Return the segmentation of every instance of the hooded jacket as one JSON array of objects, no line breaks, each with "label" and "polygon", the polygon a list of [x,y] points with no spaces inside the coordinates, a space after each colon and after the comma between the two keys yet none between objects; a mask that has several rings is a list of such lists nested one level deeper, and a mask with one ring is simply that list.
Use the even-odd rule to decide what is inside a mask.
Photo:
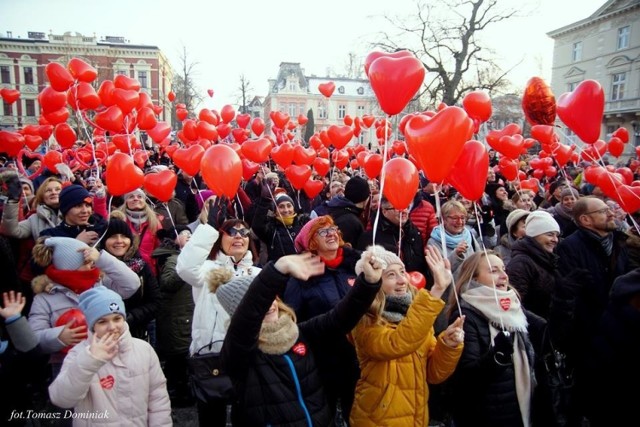
[{"label": "hooded jacket", "polygon": [[0,232],[8,236],[20,239],[32,238],[34,241],[38,238],[43,230],[58,226],[63,220],[61,215],[55,210],[46,205],[42,204],[37,206],[35,214],[31,215],[27,218],[21,221],[18,220],[19,214],[19,204],[14,202],[8,202],[4,207],[0,229]]},{"label": "hooded jacket", "polygon": [[327,202],[327,210],[342,233],[343,240],[355,247],[361,235],[365,229],[364,225],[360,218],[364,209],[358,207],[352,202],[343,196],[336,196]]}]

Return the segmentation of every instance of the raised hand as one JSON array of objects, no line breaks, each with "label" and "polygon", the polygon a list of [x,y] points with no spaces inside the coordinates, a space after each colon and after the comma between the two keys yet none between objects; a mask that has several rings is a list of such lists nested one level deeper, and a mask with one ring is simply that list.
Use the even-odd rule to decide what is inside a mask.
[{"label": "raised hand", "polygon": [[85,260],[85,264],[94,263],[98,260],[100,256],[100,252],[94,247],[86,247],[88,248],[78,250],[79,252],[83,252],[84,260]]},{"label": "raised hand", "polygon": [[58,338],[61,342],[67,346],[71,346],[75,345],[79,343],[87,337],[87,331],[86,326],[82,325],[81,326],[73,327],[76,321],[75,319],[71,319],[64,327]]},{"label": "raised hand", "polygon": [[119,334],[116,332],[109,332],[99,338],[94,333],[89,349],[91,354],[98,359],[106,361],[112,360],[117,354],[119,349],[118,342]]},{"label": "raised hand", "polygon": [[444,258],[436,247],[428,245],[425,254],[425,258],[434,278],[434,284],[430,291],[433,296],[437,298],[440,298],[446,289],[452,282],[452,276],[450,263],[448,259]]},{"label": "raised hand", "polygon": [[87,244],[88,245],[92,245],[97,241],[99,236],[97,232],[93,231],[82,230],[84,231],[81,232],[77,235],[76,239],[81,241]]},{"label": "raised hand", "polygon": [[296,278],[302,280],[307,280],[311,277],[323,274],[325,270],[325,265],[318,256],[310,253],[302,253],[304,254],[289,255],[279,258],[274,265],[274,266],[279,272]]},{"label": "raised hand", "polygon": [[18,201],[23,193],[22,185],[17,175],[12,174],[6,179],[5,184],[7,188],[7,195],[10,200]]},{"label": "raised hand", "polygon": [[464,342],[464,329],[463,331],[464,316],[458,318],[450,325],[447,328],[442,334],[442,338],[445,345],[452,348],[456,347]]},{"label": "raised hand", "polygon": [[383,262],[376,257],[374,251],[365,251],[361,256],[362,263],[364,276],[365,280],[369,283],[376,283],[380,281],[381,277],[384,267]]},{"label": "raised hand", "polygon": [[20,292],[16,292],[12,290],[11,291],[3,293],[3,307],[0,307],[0,316],[6,319],[10,317],[21,313],[26,303],[26,299]]}]

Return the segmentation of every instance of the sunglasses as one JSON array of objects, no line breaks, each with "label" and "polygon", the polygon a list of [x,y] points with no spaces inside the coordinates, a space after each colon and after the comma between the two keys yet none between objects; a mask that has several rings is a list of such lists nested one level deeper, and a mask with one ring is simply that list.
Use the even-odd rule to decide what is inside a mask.
[{"label": "sunglasses", "polygon": [[229,230],[223,232],[227,235],[231,237],[235,237],[238,235],[243,238],[248,237],[251,232],[249,229],[245,228],[238,229],[234,228],[230,228]]}]

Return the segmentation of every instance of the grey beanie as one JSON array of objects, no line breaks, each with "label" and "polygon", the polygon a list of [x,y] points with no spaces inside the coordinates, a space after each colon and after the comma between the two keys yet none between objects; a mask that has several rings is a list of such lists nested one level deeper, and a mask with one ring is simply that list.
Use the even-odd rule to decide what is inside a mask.
[{"label": "grey beanie", "polygon": [[512,232],[512,228],[522,219],[526,219],[530,212],[522,209],[516,209],[509,213],[506,219],[507,232],[510,233]]},{"label": "grey beanie", "polygon": [[234,277],[228,282],[219,286],[215,292],[219,302],[228,314],[232,316],[251,284],[255,278],[255,276],[244,275]]},{"label": "grey beanie", "polygon": [[563,190],[562,191],[560,195],[560,200],[561,200],[565,197],[572,195],[577,199],[580,197],[578,190],[572,187],[568,187]]},{"label": "grey beanie", "polygon": [[52,263],[56,269],[63,270],[76,270],[85,264],[83,250],[90,248],[87,244],[79,240],[67,237],[49,237],[44,241],[44,245],[53,248]]},{"label": "grey beanie", "polygon": [[87,325],[89,330],[93,330],[95,323],[101,318],[110,314],[116,313],[121,314],[126,320],[126,315],[125,306],[121,296],[112,290],[103,286],[97,286],[80,294],[79,301],[79,307],[85,315]]},{"label": "grey beanie", "polygon": [[[401,264],[404,268],[404,264],[402,261],[397,255],[392,252],[388,251],[383,247],[379,245],[371,246],[366,248],[366,251],[371,251],[378,260],[382,262],[382,266],[383,270],[387,268],[392,264]],[[358,275],[363,272],[363,266],[365,258],[364,252],[361,257],[357,262],[355,268],[355,273]]]},{"label": "grey beanie", "polygon": [[527,236],[535,237],[545,233],[552,232],[560,233],[560,229],[558,224],[554,218],[546,211],[537,210],[529,214],[525,222],[525,232]]}]

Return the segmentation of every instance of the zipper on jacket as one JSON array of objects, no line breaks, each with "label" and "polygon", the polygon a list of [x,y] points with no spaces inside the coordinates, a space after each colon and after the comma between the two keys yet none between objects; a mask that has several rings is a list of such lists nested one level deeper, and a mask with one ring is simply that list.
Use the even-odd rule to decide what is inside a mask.
[{"label": "zipper on jacket", "polygon": [[310,415],[303,398],[297,374],[295,370],[293,362],[288,355],[284,355],[285,359],[289,365],[293,378],[300,405],[301,405],[307,419],[308,426],[311,427],[313,426],[312,421]]}]

